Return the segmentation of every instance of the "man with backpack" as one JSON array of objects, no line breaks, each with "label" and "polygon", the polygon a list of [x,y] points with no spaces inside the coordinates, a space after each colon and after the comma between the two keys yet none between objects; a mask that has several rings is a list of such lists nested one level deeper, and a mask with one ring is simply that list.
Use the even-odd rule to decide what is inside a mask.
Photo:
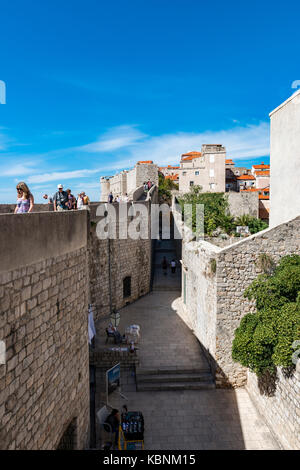
[{"label": "man with backpack", "polygon": [[63,185],[60,184],[57,186],[58,190],[53,197],[54,211],[59,211],[68,210],[68,200],[69,202],[68,193],[65,191],[63,191]]}]

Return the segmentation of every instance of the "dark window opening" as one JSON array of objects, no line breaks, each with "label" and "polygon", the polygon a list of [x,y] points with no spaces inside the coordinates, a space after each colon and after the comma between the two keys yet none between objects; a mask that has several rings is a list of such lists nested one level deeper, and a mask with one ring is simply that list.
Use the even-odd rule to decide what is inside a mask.
[{"label": "dark window opening", "polygon": [[62,436],[58,445],[57,450],[76,450],[76,418],[74,418],[69,425]]},{"label": "dark window opening", "polygon": [[123,283],[123,298],[130,297],[131,295],[131,276],[128,276],[124,278]]}]

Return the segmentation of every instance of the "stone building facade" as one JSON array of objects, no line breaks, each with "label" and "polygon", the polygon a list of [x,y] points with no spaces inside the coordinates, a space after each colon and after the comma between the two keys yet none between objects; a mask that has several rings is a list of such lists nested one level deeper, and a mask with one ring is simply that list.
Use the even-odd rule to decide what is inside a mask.
[{"label": "stone building facade", "polygon": [[132,170],[125,170],[112,177],[101,177],[100,181],[101,187],[101,202],[107,202],[109,193],[112,192],[113,196],[123,196],[127,193],[128,197],[132,200],[132,195],[135,190],[146,182],[151,181],[156,185],[158,185],[158,166],[151,161],[139,161]]},{"label": "stone building facade", "polygon": [[55,449],[59,447],[82,449],[88,445],[89,421],[89,357],[87,331],[88,269],[86,238],[86,211],[71,214],[53,213],[43,213],[23,215],[1,215],[0,245],[1,249],[0,276],[0,339],[6,343],[6,363],[0,366],[0,445],[2,449]]},{"label": "stone building facade", "polygon": [[299,215],[300,213],[300,168],[299,164],[300,158],[300,90],[297,90],[291,97],[270,113],[271,127],[270,135],[271,139],[270,156],[272,170],[270,177],[270,225],[274,226]]},{"label": "stone building facade", "polygon": [[192,186],[201,185],[203,192],[225,192],[225,167],[226,149],[221,145],[216,145],[210,144],[208,145],[202,145],[201,152],[191,152],[187,154],[183,154],[180,163],[180,168],[178,172],[179,176],[179,191],[183,193],[189,192]]}]

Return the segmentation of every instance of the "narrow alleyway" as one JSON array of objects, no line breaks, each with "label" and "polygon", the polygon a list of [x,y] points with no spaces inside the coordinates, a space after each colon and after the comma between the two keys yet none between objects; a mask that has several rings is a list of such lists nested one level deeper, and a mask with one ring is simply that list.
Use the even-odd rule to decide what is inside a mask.
[{"label": "narrow alleyway", "polygon": [[138,410],[143,413],[145,420],[145,449],[168,449],[172,450],[205,449],[275,449],[279,448],[268,428],[258,415],[245,389],[233,390],[216,390],[211,380],[209,367],[197,339],[179,316],[176,309],[180,295],[180,267],[177,263],[177,271],[174,275],[169,268],[166,276],[162,273],[161,260],[165,255],[169,263],[176,255],[171,241],[161,241],[157,246],[155,257],[155,274],[152,292],[121,311],[120,332],[129,324],[138,324],[141,328],[141,341],[139,345],[140,363],[136,379],[132,371],[123,372],[122,381],[122,391],[126,396],[127,400],[122,399],[118,393],[111,394],[109,398],[110,404],[120,409],[125,402],[130,410]]}]

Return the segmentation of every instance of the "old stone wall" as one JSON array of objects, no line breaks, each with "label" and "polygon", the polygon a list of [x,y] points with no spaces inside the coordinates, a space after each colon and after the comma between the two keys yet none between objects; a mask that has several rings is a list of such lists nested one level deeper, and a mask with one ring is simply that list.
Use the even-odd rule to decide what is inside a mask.
[{"label": "old stone wall", "polygon": [[217,256],[217,268],[216,272],[217,288],[217,318],[216,341],[216,354],[215,358],[218,368],[216,379],[221,386],[240,386],[246,383],[247,379],[246,370],[238,364],[233,362],[231,355],[232,342],[235,329],[239,326],[241,318],[247,313],[256,311],[254,301],[250,301],[242,296],[245,290],[261,271],[257,264],[260,253],[265,253],[271,256],[274,261],[278,262],[282,256],[296,253],[300,254],[300,217],[288,222],[267,230],[260,232],[221,250]]},{"label": "old stone wall", "polygon": [[239,217],[243,215],[250,215],[254,217],[258,218],[259,212],[259,205],[258,192],[238,192],[230,191],[226,193],[228,196],[229,210],[231,214],[235,217]]},{"label": "old stone wall", "polygon": [[291,375],[286,374],[281,368],[277,368],[277,376],[275,381],[269,377],[258,380],[257,376],[252,373],[248,373],[247,390],[252,400],[261,414],[263,415],[268,425],[284,449],[295,450],[300,450],[300,361],[298,361],[297,368]]},{"label": "old stone wall", "polygon": [[[56,449],[61,438],[71,422],[75,424],[74,448],[81,449],[87,446],[89,427],[89,358],[87,330],[88,276],[88,265],[86,235],[86,211],[75,213],[46,213],[19,215],[1,215],[0,245],[1,249],[0,262],[0,339],[5,341],[6,349],[6,363],[0,366],[0,445],[2,449]],[[73,228],[73,236],[67,228],[70,223]],[[7,254],[7,250],[11,250],[13,255]]]},{"label": "old stone wall", "polygon": [[[53,211],[53,204],[34,204],[33,208],[33,212],[46,212]],[[17,204],[0,204],[0,214],[10,213],[14,213],[14,212],[16,205]]]},{"label": "old stone wall", "polygon": [[[188,313],[189,325],[204,348],[208,359],[215,356],[216,348],[216,322],[217,318],[216,311],[217,306],[216,287],[216,282],[214,270],[218,248],[203,241],[201,243],[193,242],[183,242],[182,247],[182,277],[183,295],[182,297],[185,313]],[[214,362],[211,361],[212,365],[214,369]]]},{"label": "old stone wall", "polygon": [[242,296],[245,290],[261,271],[257,264],[260,253],[267,253],[277,263],[281,257],[289,254],[300,253],[300,217],[272,229],[267,229],[224,248],[218,247],[204,241],[194,242],[183,242],[182,247],[183,279],[182,284],[182,299],[188,320],[214,366],[216,385],[220,387],[237,387],[247,384],[247,371],[239,363],[234,363],[231,357],[232,344],[235,329],[239,326],[241,318],[247,313],[256,311],[254,301],[250,301]]},{"label": "old stone wall", "polygon": [[[116,224],[117,230],[115,239],[99,239],[97,235],[97,223],[104,218],[96,215],[92,217],[90,225],[89,248],[90,280],[90,294],[91,302],[95,305],[96,320],[110,315],[111,308],[119,309],[149,292],[150,288],[151,275],[152,241],[150,235],[150,216],[148,223],[146,239],[133,239],[129,237],[125,239],[119,239],[119,204],[113,204],[116,211]],[[131,277],[131,291],[130,295],[124,297],[123,284],[125,277]],[[150,214],[150,202],[142,202],[148,214]],[[132,221],[133,217],[129,216],[127,220],[121,223],[127,223],[127,227]],[[127,211],[131,205],[127,204]]]}]

